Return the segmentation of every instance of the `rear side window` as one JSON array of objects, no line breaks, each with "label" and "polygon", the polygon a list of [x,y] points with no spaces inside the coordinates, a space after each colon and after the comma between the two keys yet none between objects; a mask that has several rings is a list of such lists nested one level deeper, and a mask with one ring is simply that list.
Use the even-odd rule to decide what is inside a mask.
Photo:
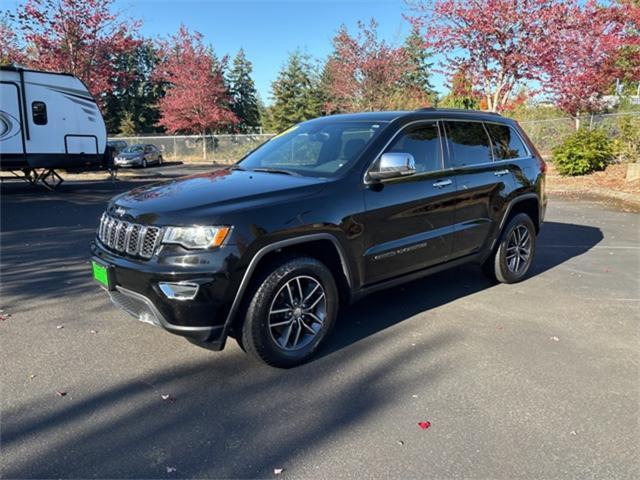
[{"label": "rear side window", "polygon": [[410,127],[403,131],[385,152],[408,153],[414,156],[417,173],[422,173],[440,170],[442,164],[440,155],[441,153],[439,133],[436,123],[429,123]]},{"label": "rear side window", "polygon": [[529,155],[527,150],[522,141],[513,128],[503,125],[487,123],[485,125],[491,137],[493,145],[493,152],[495,160],[505,160],[525,157]]},{"label": "rear side window", "polygon": [[46,104],[41,101],[33,101],[32,104],[32,113],[33,123],[36,125],[47,125],[47,113]]},{"label": "rear side window", "polygon": [[470,122],[444,122],[451,158],[452,166],[457,167],[468,166],[485,163],[493,161],[491,150],[491,145],[485,129],[481,122]]}]

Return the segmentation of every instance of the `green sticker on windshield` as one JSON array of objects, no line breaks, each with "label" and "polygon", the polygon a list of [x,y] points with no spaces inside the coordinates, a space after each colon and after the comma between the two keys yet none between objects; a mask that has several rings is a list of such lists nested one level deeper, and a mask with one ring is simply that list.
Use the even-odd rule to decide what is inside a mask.
[{"label": "green sticker on windshield", "polygon": [[273,140],[282,136],[295,130],[300,127],[298,125],[294,125],[294,126],[278,134],[271,138],[271,140]]}]

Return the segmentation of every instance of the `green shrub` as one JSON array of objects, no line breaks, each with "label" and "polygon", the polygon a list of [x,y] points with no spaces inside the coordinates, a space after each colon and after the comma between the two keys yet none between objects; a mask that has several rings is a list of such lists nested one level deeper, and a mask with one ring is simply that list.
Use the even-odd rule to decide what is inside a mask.
[{"label": "green shrub", "polygon": [[614,151],[619,160],[623,162],[640,162],[640,116],[629,116],[621,116],[617,125],[617,132],[614,141]]},{"label": "green shrub", "polygon": [[553,162],[561,175],[574,176],[587,174],[599,170],[604,170],[607,165],[614,159],[614,150],[613,145],[606,132],[600,129],[582,129],[566,138],[562,144],[553,149]]}]

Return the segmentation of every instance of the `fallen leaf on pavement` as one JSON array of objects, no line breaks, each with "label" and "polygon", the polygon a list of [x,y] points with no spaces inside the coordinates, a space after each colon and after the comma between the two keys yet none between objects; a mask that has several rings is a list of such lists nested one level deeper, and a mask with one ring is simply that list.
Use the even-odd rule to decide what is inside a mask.
[{"label": "fallen leaf on pavement", "polygon": [[62,325],[57,325],[56,328],[58,329],[62,329],[65,327]]},{"label": "fallen leaf on pavement", "polygon": [[31,380],[35,378],[37,376],[34,374],[29,374],[28,378]]},{"label": "fallen leaf on pavement", "polygon": [[551,340],[558,342],[560,341],[559,337],[555,336],[553,336],[552,335]]},{"label": "fallen leaf on pavement", "polygon": [[67,394],[67,392],[66,391],[58,390],[57,392],[56,390],[56,395],[62,397],[66,396]]},{"label": "fallen leaf on pavement", "polygon": [[276,475],[280,475],[285,470],[282,468],[275,468],[274,470],[274,474]]},{"label": "fallen leaf on pavement", "polygon": [[404,444],[404,441],[400,440],[396,440],[398,441],[396,443],[401,446],[405,445]]},{"label": "fallen leaf on pavement", "polygon": [[161,396],[162,400],[170,402],[170,403],[174,403],[176,400],[175,398],[168,394],[162,394]]},{"label": "fallen leaf on pavement", "polygon": [[421,421],[423,422],[418,422],[418,426],[422,429],[424,430],[428,429],[431,425],[432,424],[428,421]]},{"label": "fallen leaf on pavement", "polygon": [[90,333],[92,334],[96,334],[99,332],[96,330],[91,330]]},{"label": "fallen leaf on pavement", "polygon": [[166,472],[168,473],[172,473],[177,471],[177,468],[172,466],[166,466]]}]

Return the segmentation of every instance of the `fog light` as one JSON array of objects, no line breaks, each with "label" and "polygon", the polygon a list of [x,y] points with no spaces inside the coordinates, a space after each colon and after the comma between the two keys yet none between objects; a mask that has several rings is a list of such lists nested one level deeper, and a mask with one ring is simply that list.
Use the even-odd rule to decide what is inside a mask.
[{"label": "fog light", "polygon": [[164,282],[160,282],[159,285],[160,290],[164,293],[167,298],[174,300],[191,300],[195,298],[199,289],[199,285],[195,283],[185,282],[174,283]]}]

